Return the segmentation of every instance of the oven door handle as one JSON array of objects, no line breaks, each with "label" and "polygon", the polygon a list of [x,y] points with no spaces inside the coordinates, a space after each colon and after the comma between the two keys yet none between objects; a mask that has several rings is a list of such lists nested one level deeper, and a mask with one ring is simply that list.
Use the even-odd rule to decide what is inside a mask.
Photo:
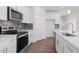
[{"label": "oven door handle", "polygon": [[26,36],[29,34],[27,33],[25,34],[23,34],[17,37],[18,38],[22,38],[20,37]]}]

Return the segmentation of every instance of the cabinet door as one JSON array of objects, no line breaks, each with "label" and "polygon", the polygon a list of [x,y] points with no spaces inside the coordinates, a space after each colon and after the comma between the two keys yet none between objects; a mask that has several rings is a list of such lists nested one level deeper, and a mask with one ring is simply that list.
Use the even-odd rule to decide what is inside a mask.
[{"label": "cabinet door", "polygon": [[0,44],[0,53],[8,53],[8,49],[9,41],[6,41]]},{"label": "cabinet door", "polygon": [[8,53],[16,53],[16,39],[13,39],[9,40],[9,42]]},{"label": "cabinet door", "polygon": [[59,40],[57,40],[57,51],[58,53],[62,53],[62,42]]},{"label": "cabinet door", "polygon": [[79,50],[69,43],[68,42],[64,42],[66,43],[64,46],[64,53],[79,53]]},{"label": "cabinet door", "polygon": [[20,6],[18,7],[18,11],[20,11],[23,15],[23,23],[29,23],[29,8],[26,6]]},{"label": "cabinet door", "polygon": [[9,41],[8,46],[8,53],[16,53],[16,35],[13,35],[8,37],[9,40],[7,41]]},{"label": "cabinet door", "polygon": [[23,13],[23,23],[33,23],[34,19],[33,21],[34,15],[34,11],[33,6],[21,6],[17,7],[19,9],[17,10]]},{"label": "cabinet door", "polygon": [[[1,39],[3,40],[0,44],[0,53],[16,53],[16,35],[10,35],[12,36],[5,35],[7,36]],[[6,37],[7,37],[7,38],[6,39]]]},{"label": "cabinet door", "polygon": [[29,44],[33,42],[33,31],[29,31]]},{"label": "cabinet door", "polygon": [[56,47],[56,51],[58,52],[59,42],[60,41],[56,39],[56,45],[55,43]]},{"label": "cabinet door", "polygon": [[0,6],[0,20],[7,20],[7,6]]},{"label": "cabinet door", "polygon": [[33,6],[29,6],[29,23],[34,23],[34,10]]},{"label": "cabinet door", "polygon": [[57,34],[56,35],[56,45],[55,43],[56,47],[56,50],[58,53],[59,49],[59,39],[58,41],[59,38]]},{"label": "cabinet door", "polygon": [[66,45],[65,45],[64,49],[64,53],[73,53],[74,51],[73,50],[70,46]]},{"label": "cabinet door", "polygon": [[56,49],[58,53],[62,53],[62,46],[63,48],[62,38],[58,35],[56,35]]}]

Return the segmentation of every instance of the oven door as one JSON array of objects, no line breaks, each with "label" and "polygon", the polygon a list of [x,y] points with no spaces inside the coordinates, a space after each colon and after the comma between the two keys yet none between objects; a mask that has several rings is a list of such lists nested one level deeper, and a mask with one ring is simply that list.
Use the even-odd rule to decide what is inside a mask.
[{"label": "oven door", "polygon": [[[25,35],[19,38],[17,38],[17,53],[19,53],[28,43],[28,35],[29,34]],[[18,35],[18,37],[19,37],[19,36]]]}]

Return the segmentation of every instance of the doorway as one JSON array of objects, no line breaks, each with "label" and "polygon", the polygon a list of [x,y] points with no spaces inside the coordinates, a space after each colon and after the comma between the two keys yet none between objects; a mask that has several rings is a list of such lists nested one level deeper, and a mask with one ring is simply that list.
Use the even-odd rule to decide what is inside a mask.
[{"label": "doorway", "polygon": [[54,33],[55,25],[55,19],[49,19],[47,20],[46,21],[46,37],[54,37]]}]

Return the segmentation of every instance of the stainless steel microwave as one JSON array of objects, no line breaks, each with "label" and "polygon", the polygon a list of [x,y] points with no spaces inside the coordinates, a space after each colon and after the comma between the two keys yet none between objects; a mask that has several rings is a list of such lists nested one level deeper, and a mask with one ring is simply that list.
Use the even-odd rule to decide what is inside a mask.
[{"label": "stainless steel microwave", "polygon": [[23,19],[23,14],[20,12],[10,7],[7,7],[7,19],[10,20],[22,21]]}]

